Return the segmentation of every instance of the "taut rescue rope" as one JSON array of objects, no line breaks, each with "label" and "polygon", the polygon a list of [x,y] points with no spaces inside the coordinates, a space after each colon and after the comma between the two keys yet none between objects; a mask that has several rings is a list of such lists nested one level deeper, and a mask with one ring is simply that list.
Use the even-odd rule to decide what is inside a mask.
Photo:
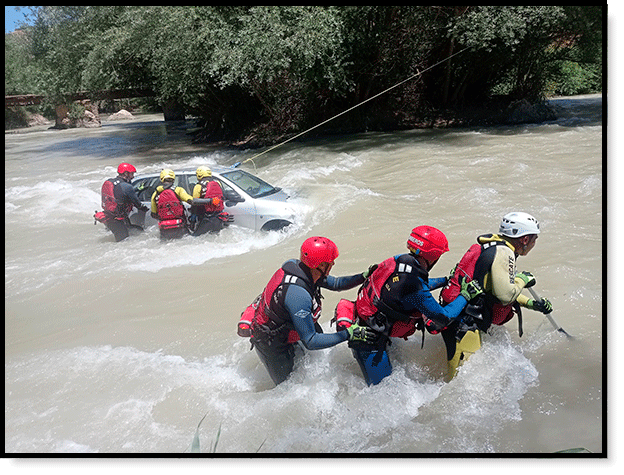
[{"label": "taut rescue rope", "polygon": [[277,148],[333,120],[380,96],[426,72],[456,56],[470,48],[467,47],[453,54],[421,71],[394,85],[342,112],[308,129],[302,132],[251,157],[238,164],[243,164],[249,161],[252,161],[260,156]]}]

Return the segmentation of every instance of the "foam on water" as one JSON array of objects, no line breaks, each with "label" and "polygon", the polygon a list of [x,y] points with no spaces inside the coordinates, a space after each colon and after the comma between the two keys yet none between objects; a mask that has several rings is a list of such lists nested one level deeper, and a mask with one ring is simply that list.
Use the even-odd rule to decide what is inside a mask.
[{"label": "foam on water", "polygon": [[[506,423],[523,417],[519,402],[527,390],[537,382],[537,372],[518,347],[514,346],[504,331],[474,356],[450,384],[430,377],[414,378],[413,373],[423,369],[415,361],[394,360],[394,373],[377,386],[367,387],[349,350],[343,345],[321,352],[308,352],[301,356],[290,379],[274,389],[255,354],[248,351],[248,342],[240,340],[222,354],[194,360],[160,351],[147,352],[128,347],[80,347],[21,358],[6,365],[6,378],[14,382],[7,395],[5,411],[13,415],[7,423],[6,449],[10,452],[162,452],[181,453],[187,449],[199,419],[208,414],[199,433],[205,450],[221,425],[219,452],[257,452],[304,453],[451,452],[487,452],[496,450],[492,441]],[[441,418],[450,433],[434,435],[428,427],[431,417]]]},{"label": "foam on water", "polygon": [[[299,212],[295,224],[281,232],[261,233],[233,225],[216,236],[206,235],[197,238],[188,236],[174,242],[161,242],[155,225],[134,236],[122,248],[114,243],[111,233],[100,224],[89,227],[94,211],[100,209],[100,186],[105,179],[116,174],[115,167],[108,166],[98,170],[75,171],[69,179],[61,173],[51,174],[50,179],[33,183],[14,184],[5,189],[6,222],[22,229],[26,232],[9,238],[35,249],[31,255],[32,265],[24,265],[23,256],[15,260],[9,254],[5,271],[5,279],[9,292],[23,294],[65,281],[79,275],[105,274],[123,269],[133,272],[157,272],[163,269],[188,265],[197,266],[212,260],[254,252],[272,247],[282,242],[303,236],[320,223],[332,221],[336,215],[364,196],[372,194],[369,189],[342,183],[342,178],[350,169],[361,166],[361,161],[349,154],[342,154],[337,164],[320,167],[310,160],[293,168],[291,160],[301,160],[301,154],[295,153],[256,173],[276,186],[281,186],[291,197],[291,202]],[[159,162],[142,168],[141,173],[153,173],[165,168],[192,168],[202,165],[212,166],[232,161],[231,154],[220,152],[204,155],[196,155],[184,160]],[[329,175],[336,175],[336,185],[318,184],[319,179],[324,179]],[[59,244],[70,236],[82,245],[64,246]]]},{"label": "foam on water", "polygon": [[[475,131],[411,131],[290,144],[242,166],[272,184],[283,188],[301,209],[300,220],[283,232],[261,233],[233,226],[216,235],[161,243],[155,226],[118,244],[101,224],[93,225],[92,213],[99,208],[101,183],[115,174],[118,161],[130,161],[142,172],[217,164],[227,166],[255,155],[253,151],[189,152],[175,144],[134,148],[133,133],[146,143],[150,132],[137,125],[131,134],[120,124],[101,130],[7,136],[5,205],[5,452],[188,452],[198,422],[207,414],[199,433],[204,452],[222,426],[219,452],[331,453],[547,453],[577,445],[598,451],[603,447],[601,403],[602,353],[602,170],[600,118],[582,127],[560,122],[536,127],[492,128]],[[433,224],[446,232],[451,250],[442,257],[432,276],[444,276],[481,233],[495,232],[499,218],[513,207],[530,212],[539,218],[543,232],[534,251],[519,260],[518,268],[536,273],[538,293],[553,301],[555,319],[577,339],[570,343],[541,313],[525,311],[525,336],[518,338],[515,321],[484,339],[484,347],[467,362],[453,381],[444,383],[446,361],[440,336],[428,336],[423,350],[418,334],[390,346],[393,374],[376,387],[367,387],[347,344],[304,354],[289,380],[275,388],[255,352],[235,332],[237,318],[286,258],[296,257],[302,238],[318,233],[333,238],[341,250],[334,275],[350,275],[405,249],[405,238],[415,224]],[[354,299],[356,290],[341,293],[325,292],[321,322],[326,332],[338,298]],[[111,155],[97,140],[119,131],[128,135]]]}]

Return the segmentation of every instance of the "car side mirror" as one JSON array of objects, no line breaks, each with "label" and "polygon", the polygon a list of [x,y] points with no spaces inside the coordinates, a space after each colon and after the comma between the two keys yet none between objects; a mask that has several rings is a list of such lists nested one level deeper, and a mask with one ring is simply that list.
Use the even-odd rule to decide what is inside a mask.
[{"label": "car side mirror", "polygon": [[245,200],[245,199],[239,195],[236,191],[232,190],[228,190],[224,191],[224,196],[225,204],[228,206],[235,206],[237,203],[246,201]]}]

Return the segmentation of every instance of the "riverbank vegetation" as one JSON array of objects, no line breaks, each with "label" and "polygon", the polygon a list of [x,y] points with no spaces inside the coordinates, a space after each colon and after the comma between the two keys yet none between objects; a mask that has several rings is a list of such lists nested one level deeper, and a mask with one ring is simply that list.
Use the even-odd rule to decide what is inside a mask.
[{"label": "riverbank vegetation", "polygon": [[310,128],[409,78],[414,78],[327,124],[315,133],[379,130],[506,120],[512,103],[537,104],[548,95],[602,92],[603,6],[198,6],[30,6],[30,26],[5,37],[5,94],[45,94],[52,104],[67,93],[108,89],[151,88],[156,103],[177,108],[188,116],[197,117],[205,140],[260,144],[276,141]]}]

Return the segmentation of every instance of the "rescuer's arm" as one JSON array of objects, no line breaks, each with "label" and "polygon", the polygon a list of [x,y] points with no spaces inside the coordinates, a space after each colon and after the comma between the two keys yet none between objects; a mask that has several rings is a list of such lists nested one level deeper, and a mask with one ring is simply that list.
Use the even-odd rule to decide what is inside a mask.
[{"label": "rescuer's arm", "polygon": [[301,287],[292,284],[288,289],[285,298],[284,304],[290,315],[294,326],[301,339],[302,342],[307,349],[312,350],[327,348],[348,340],[348,335],[347,331],[341,331],[334,333],[317,333],[315,327],[311,311],[312,309],[312,300],[309,293]]}]

